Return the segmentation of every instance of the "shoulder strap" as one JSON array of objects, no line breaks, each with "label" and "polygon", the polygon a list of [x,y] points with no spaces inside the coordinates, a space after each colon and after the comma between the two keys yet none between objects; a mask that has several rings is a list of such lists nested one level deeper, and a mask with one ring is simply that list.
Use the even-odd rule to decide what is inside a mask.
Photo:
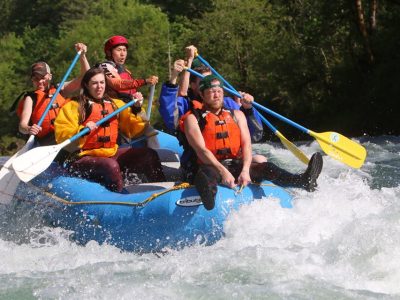
[{"label": "shoulder strap", "polygon": [[29,95],[33,100],[32,95],[32,94],[36,94],[34,92],[30,91],[24,91],[18,95],[13,102],[10,108],[9,107],[9,112],[12,113],[16,110],[18,104],[20,99],[23,98],[24,98]]},{"label": "shoulder strap", "polygon": [[124,66],[119,64],[118,65],[117,63],[116,68],[119,74],[126,72],[126,70]]},{"label": "shoulder strap", "polygon": [[225,109],[229,111],[232,117],[236,124],[237,122],[238,124],[238,121],[235,115],[234,110],[235,109]]},{"label": "shoulder strap", "polygon": [[10,108],[9,109],[9,113],[12,114],[16,111],[18,105],[21,99],[23,99],[28,96],[30,96],[31,97],[33,102],[32,109],[33,110],[36,104],[37,100],[37,96],[35,92],[33,91],[24,91],[20,94],[19,94],[13,102]]},{"label": "shoulder strap", "polygon": [[32,105],[32,111],[34,110],[37,102],[37,94],[34,92],[29,92],[28,91],[27,96],[30,96],[31,97],[33,102]]},{"label": "shoulder strap", "polygon": [[205,120],[205,115],[206,115],[204,110],[203,109],[199,109],[193,108],[191,110],[192,113],[195,117],[198,122],[201,132],[204,128],[207,123],[206,118]]}]

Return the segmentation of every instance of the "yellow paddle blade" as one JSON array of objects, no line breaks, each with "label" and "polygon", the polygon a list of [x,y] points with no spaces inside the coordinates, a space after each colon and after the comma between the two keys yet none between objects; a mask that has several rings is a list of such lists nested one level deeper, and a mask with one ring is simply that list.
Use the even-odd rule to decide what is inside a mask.
[{"label": "yellow paddle blade", "polygon": [[301,161],[305,164],[308,165],[309,161],[308,157],[298,148],[292,143],[284,136],[278,131],[276,129],[275,134],[280,140],[285,147],[290,151]]},{"label": "yellow paddle blade", "polygon": [[310,130],[309,134],[315,138],[316,138],[323,151],[328,155],[354,168],[360,168],[363,164],[365,160],[367,153],[365,148],[359,144],[340,134],[335,132],[331,132],[317,133]]}]

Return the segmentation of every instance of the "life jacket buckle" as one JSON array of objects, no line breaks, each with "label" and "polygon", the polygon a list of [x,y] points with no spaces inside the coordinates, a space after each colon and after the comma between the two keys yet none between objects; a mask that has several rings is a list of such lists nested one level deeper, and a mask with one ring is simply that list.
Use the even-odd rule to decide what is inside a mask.
[{"label": "life jacket buckle", "polygon": [[223,149],[218,149],[217,152],[218,155],[224,155],[231,154],[231,149],[229,148],[221,148]]},{"label": "life jacket buckle", "polygon": [[110,142],[110,136],[99,136],[98,138],[98,142],[104,143],[109,142]]},{"label": "life jacket buckle", "polygon": [[229,137],[228,132],[226,131],[222,132],[218,132],[216,135],[216,138],[219,139],[224,139]]}]

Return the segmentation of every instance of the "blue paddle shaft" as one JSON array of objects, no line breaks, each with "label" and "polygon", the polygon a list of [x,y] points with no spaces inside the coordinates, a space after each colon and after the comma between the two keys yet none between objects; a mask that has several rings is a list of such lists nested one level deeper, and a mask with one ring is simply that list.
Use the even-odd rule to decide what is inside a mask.
[{"label": "blue paddle shaft", "polygon": [[218,73],[207,61],[198,54],[197,53],[197,58],[205,65],[216,75],[222,80],[227,87],[233,91],[234,91],[238,94],[237,90],[231,85],[230,84],[229,82],[225,80],[223,76]]},{"label": "blue paddle shaft", "polygon": [[276,133],[278,131],[264,116],[259,113],[259,116],[263,123],[267,125],[273,132],[274,133]]},{"label": "blue paddle shaft", "polygon": [[[222,88],[233,95],[238,96],[236,97],[242,98],[242,95],[240,94],[236,91],[229,88],[225,86]],[[192,69],[188,68],[186,70],[191,73],[199,77],[200,78],[204,78],[205,76]]]},{"label": "blue paddle shaft", "polygon": [[[253,102],[253,106],[285,122],[286,122],[302,131],[308,134],[309,130],[302,126],[273,111],[255,102]],[[231,85],[224,80],[203,58],[199,55],[197,56],[199,60],[205,64],[207,66],[219,77],[223,80],[225,84],[230,86],[231,88]],[[234,95],[240,98],[242,98],[242,96],[235,90],[224,86],[224,90],[225,90]],[[262,120],[267,125],[275,132],[277,131],[275,127],[269,122],[260,114],[260,116]],[[187,71],[201,78],[204,78],[205,76],[187,67]]]},{"label": "blue paddle shaft", "polygon": [[259,104],[255,102],[253,102],[253,105],[259,109],[281,120],[293,126],[307,134],[309,134],[309,129],[306,128],[298,124],[279,114]]},{"label": "blue paddle shaft", "polygon": [[[132,100],[123,106],[119,108],[105,117],[95,123],[98,127],[99,126],[112,118],[119,113],[124,110],[128,107],[134,104],[134,103],[138,100],[134,99]],[[86,127],[77,134],[70,138],[70,142],[74,142],[75,141],[81,137],[89,133],[90,131],[91,130],[87,127]]]},{"label": "blue paddle shaft", "polygon": [[[262,123],[266,124],[274,133],[278,131],[277,130],[267,119],[260,114],[259,113],[260,119],[264,122]],[[242,98],[242,95],[240,94],[235,90],[224,86],[224,90],[225,90],[236,96],[240,98]],[[205,76],[189,68],[186,69],[186,70],[195,75],[201,78],[204,78]],[[225,83],[227,82],[221,78]],[[252,103],[255,104],[255,102]],[[199,55],[198,57],[200,58]],[[229,83],[228,84],[230,87]]]},{"label": "blue paddle shaft", "polygon": [[60,91],[64,84],[66,80],[70,74],[72,70],[80,56],[81,55],[81,51],[79,51],[76,55],[74,59],[70,65],[61,82],[57,88],[49,103],[46,108],[37,124],[39,127],[43,123],[44,119],[46,116],[51,107]]},{"label": "blue paddle shaft", "polygon": [[[235,95],[239,97],[239,98],[243,98],[242,97],[234,87],[220,74],[202,57],[198,54],[197,53],[197,58],[205,65],[210,68],[211,71],[221,79],[224,83],[224,84],[228,86],[228,88],[235,92]],[[274,133],[278,131],[277,130],[267,119],[260,114],[260,119],[264,122],[262,123],[266,124]]]}]

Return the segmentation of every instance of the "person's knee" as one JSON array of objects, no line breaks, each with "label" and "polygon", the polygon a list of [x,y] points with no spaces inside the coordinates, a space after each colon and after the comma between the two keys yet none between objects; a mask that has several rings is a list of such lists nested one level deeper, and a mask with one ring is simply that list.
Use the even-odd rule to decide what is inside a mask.
[{"label": "person's knee", "polygon": [[110,159],[107,159],[103,160],[102,164],[102,168],[103,168],[105,174],[113,176],[113,174],[120,173],[120,167],[118,162],[114,159],[108,158]]},{"label": "person's knee", "polygon": [[254,156],[253,154],[252,161],[252,162],[257,163],[263,163],[267,162],[267,158],[265,156],[257,154],[255,154]]}]

